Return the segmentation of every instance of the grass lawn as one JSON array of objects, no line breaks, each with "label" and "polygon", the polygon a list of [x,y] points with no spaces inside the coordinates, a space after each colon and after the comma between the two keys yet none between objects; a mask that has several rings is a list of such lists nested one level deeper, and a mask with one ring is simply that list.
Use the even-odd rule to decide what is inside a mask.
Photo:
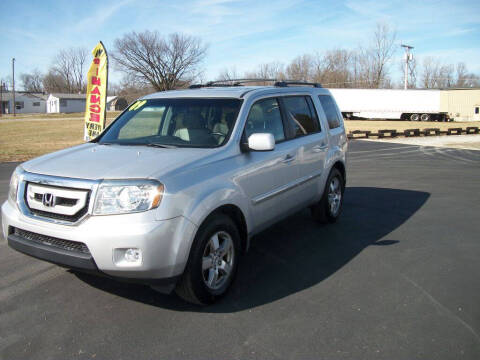
[{"label": "grass lawn", "polygon": [[[73,114],[29,114],[16,117],[10,116],[4,116],[0,118],[0,162],[11,161],[24,161],[40,155],[78,144],[83,143],[83,112]],[[426,122],[388,121],[370,121],[353,120],[345,122],[347,131],[360,130],[369,130],[390,129],[403,130],[413,128],[436,128],[445,129],[459,127],[475,126],[480,127],[480,122],[460,122],[448,123]],[[107,117],[107,124],[117,116],[119,112],[108,112]]]}]

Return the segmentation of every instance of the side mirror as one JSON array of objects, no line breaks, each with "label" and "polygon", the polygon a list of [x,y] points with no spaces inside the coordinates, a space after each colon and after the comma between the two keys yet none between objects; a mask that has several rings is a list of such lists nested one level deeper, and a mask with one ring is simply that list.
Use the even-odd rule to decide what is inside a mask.
[{"label": "side mirror", "polygon": [[248,147],[250,150],[257,151],[269,151],[274,150],[275,146],[275,141],[274,136],[270,133],[255,133],[251,135],[250,135],[248,139]]}]

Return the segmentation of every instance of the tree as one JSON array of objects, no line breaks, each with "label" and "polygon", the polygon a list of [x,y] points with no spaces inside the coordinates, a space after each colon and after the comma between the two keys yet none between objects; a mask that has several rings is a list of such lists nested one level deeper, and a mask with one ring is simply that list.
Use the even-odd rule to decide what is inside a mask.
[{"label": "tree", "polygon": [[421,81],[424,88],[448,88],[454,86],[459,81],[455,79],[455,67],[451,64],[443,64],[438,60],[437,60],[432,57],[425,57],[423,63],[422,74]]},{"label": "tree", "polygon": [[224,68],[224,69],[220,71],[219,75],[218,75],[216,80],[223,81],[229,81],[234,79],[238,79],[242,76],[238,75],[238,74],[235,67],[230,67],[232,68]]},{"label": "tree", "polygon": [[461,88],[476,87],[480,86],[480,77],[472,73],[469,73],[466,66],[464,62],[459,62],[456,67],[456,82],[455,86]]},{"label": "tree", "polygon": [[304,54],[304,55],[296,57],[287,67],[285,73],[286,71],[286,78],[288,79],[304,81],[310,81],[313,76],[313,65],[314,61],[312,56],[308,54]]},{"label": "tree", "polygon": [[61,75],[57,73],[51,68],[43,78],[42,84],[45,92],[50,93],[70,93],[69,87],[65,79]]},{"label": "tree", "polygon": [[86,68],[87,50],[83,48],[72,48],[59,51],[56,55],[50,68],[44,78],[43,84],[45,91],[50,92],[80,93],[86,91]]},{"label": "tree", "polygon": [[352,80],[352,73],[351,68],[353,55],[350,51],[343,49],[336,49],[327,51],[322,54],[317,54],[314,60],[313,68],[313,81],[318,82],[326,86],[343,88],[344,87],[350,87]]},{"label": "tree", "polygon": [[20,79],[22,83],[22,85],[25,91],[32,92],[43,92],[43,76],[38,69],[35,69],[31,74],[27,73],[23,73],[20,75]]},{"label": "tree", "polygon": [[206,55],[207,48],[199,38],[177,33],[172,34],[165,38],[156,31],[146,31],[141,33],[133,32],[126,34],[121,38],[115,39],[115,50],[113,57],[118,68],[130,77],[134,77],[137,81],[151,84],[155,89],[160,91],[174,89],[192,81],[199,76],[199,67]]},{"label": "tree", "polygon": [[374,87],[380,87],[385,80],[388,74],[388,64],[392,57],[395,51],[396,32],[391,30],[386,23],[378,23],[374,35],[373,45],[370,51],[370,55],[373,59],[372,64],[372,74],[373,76],[372,81]]}]

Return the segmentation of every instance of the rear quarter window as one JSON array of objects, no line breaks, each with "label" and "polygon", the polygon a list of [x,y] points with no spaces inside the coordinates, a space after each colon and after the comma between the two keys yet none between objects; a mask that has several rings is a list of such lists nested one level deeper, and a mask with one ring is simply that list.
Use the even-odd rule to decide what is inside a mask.
[{"label": "rear quarter window", "polygon": [[290,125],[294,130],[294,137],[298,137],[307,135],[321,131],[320,130],[318,119],[313,114],[305,96],[287,96],[282,98],[284,103],[287,119]]},{"label": "rear quarter window", "polygon": [[318,95],[319,99],[327,119],[328,124],[330,129],[338,128],[338,127],[342,126],[343,120],[338,111],[334,101],[332,97],[328,95]]}]

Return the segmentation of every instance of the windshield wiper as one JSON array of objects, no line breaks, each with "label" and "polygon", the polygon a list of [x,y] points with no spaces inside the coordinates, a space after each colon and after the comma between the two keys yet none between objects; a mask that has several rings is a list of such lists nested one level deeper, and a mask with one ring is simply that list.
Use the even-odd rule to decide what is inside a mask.
[{"label": "windshield wiper", "polygon": [[177,146],[171,145],[162,144],[156,143],[148,143],[143,145],[150,147],[165,148],[174,149],[172,148],[177,148]]}]

